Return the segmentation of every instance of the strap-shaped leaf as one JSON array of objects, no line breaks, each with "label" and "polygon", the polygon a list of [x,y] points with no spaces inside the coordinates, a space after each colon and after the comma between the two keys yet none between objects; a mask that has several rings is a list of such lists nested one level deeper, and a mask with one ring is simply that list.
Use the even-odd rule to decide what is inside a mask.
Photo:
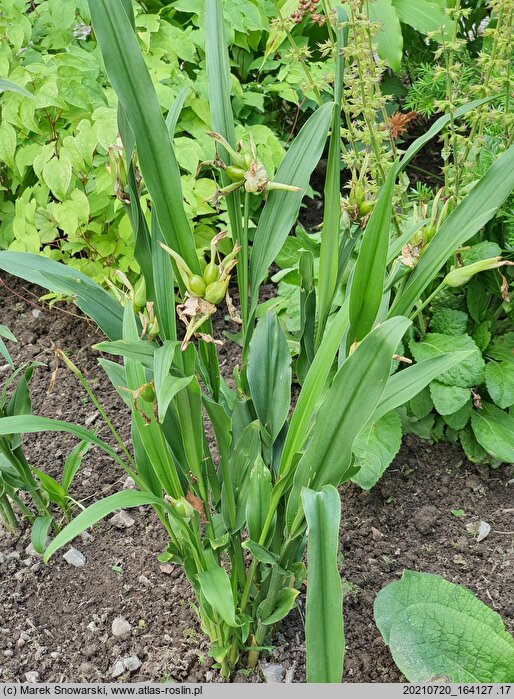
[{"label": "strap-shaped leaf", "polygon": [[120,0],[88,0],[96,36],[101,48],[108,75],[121,103],[134,135],[142,174],[155,207],[161,230],[169,246],[178,251],[193,271],[199,271],[199,263],[196,253],[193,235],[184,210],[180,173],[170,140],[168,130],[150,77],[129,19]]},{"label": "strap-shaped leaf", "polygon": [[85,275],[78,271],[41,255],[22,252],[0,251],[0,268],[13,275],[57,293],[61,293],[74,297],[77,306],[89,317],[95,322],[110,339],[115,340],[121,338],[122,328],[123,307],[104,289]]},{"label": "strap-shaped leaf", "polygon": [[149,504],[164,506],[165,504],[162,498],[147,492],[130,491],[128,490],[110,496],[95,503],[82,512],[54,538],[45,551],[44,557],[45,563],[60,548],[72,540],[81,533],[102,519],[116,510],[134,507]]},{"label": "strap-shaped leaf", "polygon": [[376,319],[382,300],[384,285],[384,279],[389,243],[389,232],[391,220],[393,191],[396,174],[394,165],[390,171],[369,220],[363,236],[358,258],[355,267],[351,283],[349,312],[350,318],[350,329],[348,335],[348,344],[362,340],[371,329]]},{"label": "strap-shaped leaf", "polygon": [[334,486],[326,486],[318,492],[306,488],[302,490],[302,502],[308,526],[308,580],[305,624],[307,661],[307,682],[312,683],[341,683],[344,661],[344,631],[342,611],[342,586],[337,564],[339,545],[339,524],[341,515],[339,494]]},{"label": "strap-shaped leaf", "polygon": [[269,267],[280,251],[291,229],[296,221],[299,209],[312,172],[318,163],[324,148],[334,106],[331,102],[323,105],[314,112],[292,143],[278,169],[274,179],[278,182],[299,187],[301,191],[295,192],[274,190],[269,193],[268,199],[262,211],[255,233],[250,262],[250,284],[252,299],[250,312],[253,313],[258,303],[258,290],[267,273]]},{"label": "strap-shaped leaf", "polygon": [[209,604],[228,626],[234,627],[238,626],[235,616],[235,609],[232,591],[229,577],[224,569],[220,567],[214,567],[198,573],[198,580],[203,594]]},{"label": "strap-shaped leaf", "polygon": [[247,377],[253,403],[259,420],[270,436],[272,444],[277,437],[287,417],[290,405],[291,379],[291,356],[287,342],[276,314],[269,311],[258,323],[250,343]]},{"label": "strap-shaped leaf", "polygon": [[391,366],[392,356],[410,323],[407,318],[395,318],[387,321],[371,332],[341,366],[317,414],[312,437],[297,467],[291,492],[288,500],[286,519],[288,527],[301,522],[299,518],[300,493],[303,486],[318,490],[329,484],[336,486],[348,476],[351,463],[353,442],[368,420],[381,398],[388,380]]}]

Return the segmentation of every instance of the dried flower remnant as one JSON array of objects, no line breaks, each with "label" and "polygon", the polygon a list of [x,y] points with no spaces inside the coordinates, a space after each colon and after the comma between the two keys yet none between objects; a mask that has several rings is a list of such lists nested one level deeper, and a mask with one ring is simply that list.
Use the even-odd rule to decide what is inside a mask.
[{"label": "dried flower remnant", "polygon": [[389,117],[389,132],[391,136],[395,140],[408,131],[408,126],[419,119],[419,115],[415,112],[411,111],[405,114],[397,111]]}]

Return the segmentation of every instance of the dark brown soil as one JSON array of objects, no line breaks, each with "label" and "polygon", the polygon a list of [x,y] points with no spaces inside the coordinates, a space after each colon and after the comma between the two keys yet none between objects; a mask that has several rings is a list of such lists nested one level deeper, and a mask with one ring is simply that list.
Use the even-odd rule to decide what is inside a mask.
[{"label": "dark brown soil", "polygon": [[[135,526],[121,531],[106,520],[94,528],[91,539],[73,542],[87,559],[83,569],[68,565],[59,551],[47,566],[25,552],[30,539],[26,529],[13,536],[0,530],[0,681],[25,681],[25,672],[38,671],[42,682],[112,681],[111,670],[118,659],[138,655],[142,667],[119,678],[128,681],[220,681],[216,671],[209,668],[208,648],[191,607],[191,590],[179,567],[161,566],[156,557],[166,547],[166,537],[153,512],[143,507],[131,512]],[[494,471],[467,463],[459,449],[446,445],[432,446],[407,437],[398,457],[375,489],[367,494],[350,484],[342,488],[341,573],[344,579],[346,639],[345,681],[353,682],[393,682],[402,680],[373,622],[373,600],[382,586],[397,578],[405,568],[438,573],[473,590],[482,600],[501,613],[510,631],[514,630],[514,581],[513,506],[512,465]],[[128,441],[128,413],[97,365],[98,353],[89,348],[101,338],[93,325],[57,310],[40,312],[4,288],[0,288],[1,322],[10,327],[20,342],[10,347],[17,362],[37,359],[52,365],[51,346],[57,344],[71,355],[88,379],[122,435]],[[85,424],[96,413],[73,376],[61,368],[51,394],[47,392],[53,366],[38,370],[32,385],[35,413]],[[73,497],[83,504],[121,489],[126,474],[94,449],[87,456],[72,488]],[[282,626],[269,662],[283,664],[292,682],[305,682],[303,625],[299,607]],[[25,442],[32,464],[57,477],[74,440],[63,434],[28,436]],[[479,544],[466,531],[465,524],[480,519],[491,523],[492,533]],[[112,637],[111,622],[121,615],[133,626],[129,636],[122,639]],[[225,375],[230,375],[238,354],[238,346],[227,343],[221,359]],[[36,302],[37,289],[9,280],[16,292]],[[235,676],[235,681],[263,681],[259,674],[242,672]],[[99,435],[110,440],[104,425],[95,420]],[[458,508],[466,513],[462,518],[450,513]],[[221,317],[214,330],[221,335]]]}]

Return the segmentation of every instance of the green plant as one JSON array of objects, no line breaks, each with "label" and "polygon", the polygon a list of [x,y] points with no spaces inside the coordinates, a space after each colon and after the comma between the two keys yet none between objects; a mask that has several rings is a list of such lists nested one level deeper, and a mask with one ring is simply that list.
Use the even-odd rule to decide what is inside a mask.
[{"label": "green plant", "polygon": [[[260,286],[295,221],[311,173],[322,153],[335,106],[328,102],[314,112],[290,146],[274,177],[296,191],[270,190],[250,246],[247,237],[248,189],[241,203],[238,188],[226,193],[231,238],[242,247],[237,268],[239,285],[249,302],[243,329],[243,363],[232,390],[220,376],[205,295],[211,270],[202,269],[182,196],[180,174],[171,140],[181,102],[173,105],[168,125],[165,121],[136,39],[130,2],[90,0],[94,24],[109,75],[120,100],[119,129],[125,148],[130,217],[135,231],[135,257],[144,273],[145,290],[129,287],[115,299],[86,276],[43,257],[13,252],[0,252],[0,267],[75,297],[79,305],[109,336],[97,349],[123,358],[123,365],[103,359],[99,361],[131,411],[133,455],[123,447],[121,456],[97,436],[78,425],[34,416],[1,418],[0,434],[62,430],[104,450],[132,476],[139,490],[120,492],[92,505],[76,517],[46,548],[46,561],[63,544],[117,508],[151,504],[170,537],[164,558],[182,565],[195,593],[202,630],[211,638],[211,655],[228,677],[243,654],[253,668],[261,651],[268,648],[274,627],[292,609],[305,576],[303,557],[308,527],[309,588],[306,618],[309,681],[341,681],[345,640],[341,612],[341,583],[337,567],[338,494],[335,487],[356,474],[352,448],[359,435],[417,393],[444,370],[459,363],[468,353],[453,353],[423,362],[391,376],[394,354],[411,321],[404,317],[378,318],[386,261],[394,167],[374,208],[357,263],[358,274],[349,299],[327,317],[314,354],[306,364],[302,390],[291,412],[291,353],[276,314],[268,311],[255,323]],[[208,26],[207,68],[219,81],[211,80],[212,127],[237,154],[229,97],[230,81],[221,2],[206,2]],[[135,192],[134,152],[152,203],[152,219],[147,222]],[[186,342],[178,339],[175,312],[194,322]],[[236,251],[218,259],[218,283],[235,260]],[[218,465],[207,441],[205,412],[215,434]],[[67,361],[100,411],[107,417],[79,371]],[[378,235],[381,258],[366,254]],[[367,301],[362,295],[366,279],[375,276]],[[181,303],[176,307],[173,291],[176,278]],[[110,421],[106,421],[114,438],[122,444]],[[229,157],[220,148],[220,156],[226,165]]]},{"label": "green plant", "polygon": [[[69,487],[87,449],[89,444],[82,441],[70,453],[64,465],[61,484],[40,470],[30,465],[23,450],[21,434],[4,433],[0,438],[0,516],[8,528],[17,528],[16,508],[22,517],[32,524],[32,541],[37,551],[43,552],[48,531],[51,526],[58,532],[60,522],[50,513],[50,502],[55,503],[61,510],[66,522],[70,519],[72,499],[69,495]],[[16,342],[15,338],[5,326],[0,325],[0,353],[6,360],[12,372],[4,382],[0,395],[0,418],[22,418],[31,415],[32,408],[29,387],[35,368],[42,366],[38,361],[16,368],[2,338]],[[27,499],[24,495],[28,496],[30,501],[27,505]]]},{"label": "green plant", "polygon": [[468,589],[449,582],[440,576],[405,570],[401,579],[385,586],[377,595],[374,607],[375,621],[398,667],[410,682],[417,683],[435,681],[435,677],[443,677],[453,683],[511,683],[514,679],[514,639],[505,629],[501,617],[482,602]]}]

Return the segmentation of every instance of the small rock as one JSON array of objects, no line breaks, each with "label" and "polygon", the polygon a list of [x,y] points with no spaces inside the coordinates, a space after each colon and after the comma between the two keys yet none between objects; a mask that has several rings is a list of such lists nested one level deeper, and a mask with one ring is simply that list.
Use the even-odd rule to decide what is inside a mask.
[{"label": "small rock", "polygon": [[30,542],[25,549],[25,554],[28,556],[36,557],[36,556],[40,555],[35,549],[32,543],[33,542]]},{"label": "small rock", "polygon": [[509,480],[506,485],[508,486],[510,485],[514,485],[514,478],[513,478]]},{"label": "small rock", "polygon": [[62,654],[61,653],[57,651],[54,651],[50,653],[50,656],[51,658],[56,660],[61,658],[62,656]]},{"label": "small rock", "polygon": [[79,534],[80,539],[86,544],[87,544],[95,539],[94,538],[88,531],[84,531]]},{"label": "small rock", "polygon": [[205,680],[207,683],[212,682],[213,678],[213,674],[210,670],[205,673]]},{"label": "small rock", "polygon": [[63,556],[64,560],[69,564],[75,567],[83,567],[86,562],[84,555],[78,550],[74,548],[70,548]]},{"label": "small rock", "polygon": [[434,506],[429,505],[421,507],[417,510],[413,517],[413,522],[415,527],[420,533],[425,534],[429,532],[436,524],[439,518],[439,510]]},{"label": "small rock", "polygon": [[136,485],[134,480],[131,476],[127,476],[123,484],[123,488],[126,489],[136,489]]},{"label": "small rock", "polygon": [[168,575],[172,574],[174,569],[174,566],[170,564],[161,564],[160,567],[161,572]]},{"label": "small rock", "polygon": [[135,523],[135,521],[125,510],[121,510],[112,517],[109,520],[112,525],[119,529],[124,529],[132,527]]},{"label": "small rock", "polygon": [[382,532],[376,528],[375,527],[371,527],[372,539],[375,541],[379,541],[384,538],[384,536]]},{"label": "small rock", "polygon": [[131,633],[132,628],[129,622],[125,618],[121,617],[117,617],[113,620],[111,629],[112,635],[119,638],[127,636]]},{"label": "small rock", "polygon": [[94,633],[98,631],[98,629],[94,621],[93,621],[89,623],[86,628],[91,632]]},{"label": "small rock", "polygon": [[283,677],[284,679],[285,670],[283,666],[279,664],[260,664],[260,668],[263,676],[266,683],[282,683]]},{"label": "small rock", "polygon": [[453,560],[454,564],[462,567],[466,567],[467,563],[463,556],[459,554],[456,554],[453,558]]},{"label": "small rock", "polygon": [[124,663],[120,660],[118,660],[114,665],[111,671],[111,677],[116,678],[120,676],[125,673],[125,668]]},{"label": "small rock", "polygon": [[123,660],[124,668],[130,672],[135,672],[141,665],[140,659],[136,656],[129,656]]},{"label": "small rock", "polygon": [[39,309],[33,308],[31,312],[33,317],[37,319],[38,318],[42,315],[42,313]]},{"label": "small rock", "polygon": [[96,420],[99,416],[99,412],[95,411],[87,416],[84,423],[86,427],[88,427],[92,425]]},{"label": "small rock", "polygon": [[138,582],[146,587],[151,587],[152,583],[151,582],[146,576],[142,575],[138,577]]},{"label": "small rock", "polygon": [[27,682],[32,683],[37,683],[39,680],[40,676],[39,672],[35,671],[31,671],[24,674]]},{"label": "small rock", "polygon": [[487,522],[483,521],[473,522],[466,525],[466,529],[471,535],[476,536],[476,540],[478,543],[482,541],[490,534],[491,530],[491,526]]},{"label": "small rock", "polygon": [[5,561],[14,560],[20,561],[21,557],[20,552],[16,551],[12,551],[5,555]]}]

